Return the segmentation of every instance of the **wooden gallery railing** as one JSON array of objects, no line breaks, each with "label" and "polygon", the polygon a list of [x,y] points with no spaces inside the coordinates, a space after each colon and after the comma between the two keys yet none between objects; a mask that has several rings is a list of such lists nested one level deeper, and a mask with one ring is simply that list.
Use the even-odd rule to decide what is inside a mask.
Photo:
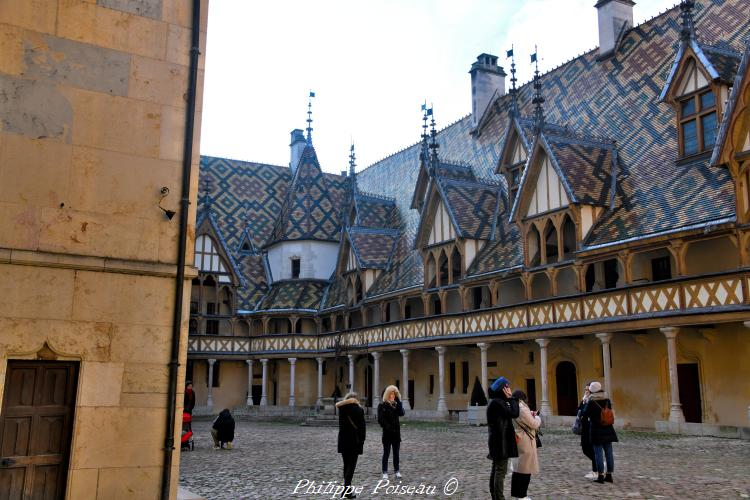
[{"label": "wooden gallery railing", "polygon": [[636,285],[620,288],[473,311],[418,318],[317,335],[303,334],[264,335],[248,337],[201,335],[190,335],[188,347],[189,354],[204,357],[211,355],[242,356],[257,354],[282,356],[294,352],[314,354],[332,352],[336,349],[336,342],[354,352],[396,344],[400,346],[424,343],[437,340],[447,345],[507,335],[524,339],[524,332],[538,337],[540,332],[558,331],[560,335],[594,333],[619,328],[607,323],[620,323],[620,330],[653,327],[654,318],[694,316],[698,314],[714,315],[750,311],[748,288],[750,276],[747,272],[731,272]]}]

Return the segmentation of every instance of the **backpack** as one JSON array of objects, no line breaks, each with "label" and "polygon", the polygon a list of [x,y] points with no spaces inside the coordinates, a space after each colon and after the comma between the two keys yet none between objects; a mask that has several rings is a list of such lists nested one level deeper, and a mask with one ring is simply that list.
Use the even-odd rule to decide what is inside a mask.
[{"label": "backpack", "polygon": [[613,410],[609,406],[601,407],[595,400],[594,403],[601,409],[600,416],[600,424],[603,426],[610,426],[614,424],[615,419]]}]

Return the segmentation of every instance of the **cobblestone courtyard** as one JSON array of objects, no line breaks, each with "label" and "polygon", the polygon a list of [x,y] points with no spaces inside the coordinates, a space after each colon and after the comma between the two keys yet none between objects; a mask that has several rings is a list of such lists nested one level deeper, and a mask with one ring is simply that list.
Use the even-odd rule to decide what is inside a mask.
[{"label": "cobblestone courtyard", "polygon": [[[750,498],[750,442],[713,438],[683,437],[620,431],[620,443],[615,444],[615,483],[600,485],[584,479],[588,463],[580,451],[578,437],[560,430],[548,430],[543,437],[543,447],[540,451],[541,474],[532,478],[528,494],[533,498]],[[336,450],[337,427],[305,427],[295,423],[273,422],[238,422],[234,450],[213,451],[208,422],[194,422],[195,451],[181,453],[180,485],[208,499],[271,498],[330,498],[331,495],[292,495],[293,490],[300,480],[307,479],[318,483],[341,482],[342,461]],[[438,487],[434,498],[447,498],[442,489],[451,477],[458,480],[458,489],[452,498],[469,499],[487,499],[490,462],[486,458],[487,428],[434,423],[404,422],[402,428],[401,467],[404,484],[417,486],[421,483]],[[380,479],[380,430],[376,422],[368,423],[368,437],[354,477],[354,484],[366,486],[359,498],[392,498],[400,495],[371,494]],[[510,477],[506,481],[506,496],[509,492]]]}]

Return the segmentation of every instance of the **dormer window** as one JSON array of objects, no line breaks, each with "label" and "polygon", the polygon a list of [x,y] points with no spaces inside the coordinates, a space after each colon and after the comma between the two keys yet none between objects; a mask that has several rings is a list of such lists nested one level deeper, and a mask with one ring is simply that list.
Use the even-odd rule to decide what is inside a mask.
[{"label": "dormer window", "polygon": [[291,261],[291,275],[292,279],[298,279],[300,276],[300,258],[292,258]]},{"label": "dormer window", "polygon": [[679,118],[680,150],[681,156],[686,157],[702,153],[712,149],[715,143],[716,134],[718,125],[716,98],[714,92],[709,88],[705,88],[679,99]]}]

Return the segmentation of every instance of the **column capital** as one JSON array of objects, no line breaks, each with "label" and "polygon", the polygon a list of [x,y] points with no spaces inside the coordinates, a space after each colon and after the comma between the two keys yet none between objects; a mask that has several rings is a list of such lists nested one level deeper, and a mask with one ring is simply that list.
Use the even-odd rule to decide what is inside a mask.
[{"label": "column capital", "polygon": [[400,349],[400,353],[401,353],[403,357],[408,357],[410,352],[408,349]]},{"label": "column capital", "polygon": [[354,355],[352,354],[347,354],[347,357],[350,363],[352,362]]},{"label": "column capital", "polygon": [[260,362],[264,365],[266,365],[267,364],[269,360],[265,358],[261,359],[260,358]]},{"label": "column capital", "polygon": [[208,358],[210,359],[207,359],[208,364],[212,366],[214,365],[214,363],[218,360],[214,359]]},{"label": "column capital", "polygon": [[446,347],[444,346],[436,346],[435,349],[440,355],[443,355],[446,351]]},{"label": "column capital", "polygon": [[605,333],[599,333],[594,335],[600,340],[602,344],[608,343],[611,341],[613,334],[609,332]]},{"label": "column capital", "polygon": [[743,324],[745,327],[750,329],[750,321],[747,321],[743,322]]},{"label": "column capital", "polygon": [[294,365],[296,363],[297,359],[298,358],[287,358],[287,360],[288,360],[290,364]]},{"label": "column capital", "polygon": [[317,357],[315,358],[318,363],[321,364],[325,361],[325,358],[323,357]]},{"label": "column capital", "polygon": [[244,361],[250,366],[252,366],[254,362],[254,359],[248,359]]},{"label": "column capital", "polygon": [[379,360],[382,356],[383,353],[378,351],[372,351],[371,354],[375,360]]},{"label": "column capital", "polygon": [[543,349],[547,347],[549,345],[550,339],[544,338],[540,339],[535,339],[535,342]]},{"label": "column capital", "polygon": [[478,348],[480,348],[481,351],[486,352],[489,347],[489,344],[487,343],[481,342],[483,343],[478,343],[476,344]]},{"label": "column capital", "polygon": [[661,327],[660,330],[665,336],[668,339],[672,339],[676,338],[678,333],[679,333],[679,328],[677,327]]}]

